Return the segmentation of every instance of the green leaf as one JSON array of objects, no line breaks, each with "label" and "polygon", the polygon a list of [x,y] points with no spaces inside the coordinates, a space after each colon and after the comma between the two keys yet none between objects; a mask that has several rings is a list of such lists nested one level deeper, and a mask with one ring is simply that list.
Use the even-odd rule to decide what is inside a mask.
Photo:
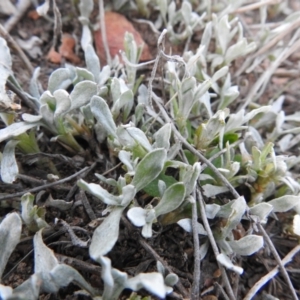
[{"label": "green leaf", "polygon": [[178,208],[183,201],[185,197],[185,187],[184,185],[181,181],[180,183],[176,183],[169,187],[165,192],[163,196],[158,205],[154,208],[156,213],[157,217],[163,214],[164,214],[168,213]]},{"label": "green leaf", "polygon": [[18,149],[27,154],[39,153],[40,151],[35,135],[35,131],[33,130],[28,133],[24,133],[20,135],[17,137],[16,138],[19,142],[19,144],[17,146]]},{"label": "green leaf", "polygon": [[143,189],[148,195],[155,197],[160,197],[160,194],[158,186],[158,182],[159,180],[163,181],[166,185],[167,188],[171,186],[172,184],[177,183],[177,181],[174,177],[165,175],[166,174],[161,173],[160,175],[149,184]]},{"label": "green leaf", "polygon": [[137,166],[134,177],[131,184],[135,186],[137,191],[139,191],[145,187],[156,178],[160,174],[163,169],[167,156],[167,153],[165,149],[156,149],[146,155],[139,163]]},{"label": "green leaf", "polygon": [[44,219],[45,214],[45,210],[43,207],[33,206],[34,198],[34,197],[31,193],[27,193],[22,196],[21,200],[22,212],[22,218],[25,223],[30,231],[35,232],[42,228],[47,227],[48,225]]},{"label": "green leaf", "polygon": [[192,207],[191,203],[187,201],[183,201],[183,203],[175,210],[167,214],[160,216],[159,219],[160,222],[163,226],[176,223],[182,219],[187,218],[192,218]]},{"label": "green leaf", "polygon": [[[225,148],[228,141],[230,145],[231,144],[235,142],[239,139],[239,135],[236,133],[232,133],[228,132],[230,133],[225,133],[223,137],[223,148],[224,146]],[[214,139],[212,143],[215,145],[218,145],[219,143],[219,135],[218,137]]]}]

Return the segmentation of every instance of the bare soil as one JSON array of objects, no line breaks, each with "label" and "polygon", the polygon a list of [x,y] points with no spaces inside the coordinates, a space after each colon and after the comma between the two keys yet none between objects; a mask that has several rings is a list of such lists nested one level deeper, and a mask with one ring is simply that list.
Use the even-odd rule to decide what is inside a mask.
[{"label": "bare soil", "polygon": [[[103,285],[100,275],[101,266],[97,265],[89,258],[88,249],[73,246],[69,236],[60,226],[54,224],[54,219],[59,218],[64,220],[72,226],[80,226],[84,232],[77,231],[78,237],[84,240],[91,238],[94,228],[91,218],[82,204],[77,199],[78,192],[75,179],[63,185],[44,190],[45,194],[40,197],[43,201],[50,192],[54,199],[63,199],[75,202],[71,211],[63,212],[47,207],[46,220],[52,228],[44,233],[44,241],[55,253],[60,261],[69,264],[79,271],[89,283],[100,289]],[[175,287],[174,292],[167,299],[184,299],[183,290],[189,293],[193,280],[193,240],[191,235],[187,233],[177,225],[169,225],[163,228],[158,225],[154,229],[157,233],[147,242],[156,252],[174,271],[179,276],[182,288]],[[123,220],[121,224],[119,240],[108,256],[112,261],[113,267],[132,275],[144,272],[156,271],[156,261],[151,252],[143,246],[143,240],[139,230],[130,225],[129,221]],[[36,35],[43,41],[40,47],[42,55],[35,59],[29,57],[30,61],[34,67],[41,67],[40,78],[43,88],[47,90],[47,82],[50,74],[61,66],[49,62],[46,58],[53,42],[53,24],[42,18],[35,20],[29,17],[28,11],[11,31],[11,36],[26,39]],[[276,266],[276,262],[266,248],[250,257],[241,258],[236,262],[244,268],[244,274],[239,278],[233,273],[229,271],[230,280],[233,287],[239,291],[238,299],[242,299],[255,282]],[[33,236],[30,232],[26,234],[22,239],[10,259],[3,277],[3,284],[16,287],[29,277],[33,272]],[[50,170],[49,161],[46,160],[44,165],[30,162],[30,158],[18,152],[17,158],[20,163],[20,173],[29,177],[19,178],[14,184],[10,185],[0,183],[0,193],[11,193],[21,192],[42,184]],[[201,292],[208,291],[201,299],[224,299],[219,287],[222,283],[220,272],[211,249],[202,263],[201,274]],[[284,226],[286,218],[290,218],[288,214],[281,214],[278,220],[271,219],[265,227],[281,256],[284,257],[291,249],[297,245],[298,241],[286,234]],[[268,94],[277,94],[283,87],[287,97],[285,109],[286,115],[300,110],[299,93],[299,76],[287,88],[284,81],[280,81],[280,76],[273,78],[261,102],[269,101]],[[86,166],[91,166],[96,159],[95,155],[85,142],[81,141],[86,153],[81,155],[82,164],[75,166],[58,158],[52,157],[48,158],[55,166],[61,178],[68,177]],[[77,11],[70,2],[61,0],[57,1],[63,20],[63,32],[73,34],[80,42],[81,27],[77,19]],[[291,299],[286,293],[287,287],[282,277],[279,275],[264,287],[264,291],[271,293],[280,299]],[[16,53],[12,50],[14,74],[26,91],[31,77]],[[74,161],[79,157],[76,153],[71,154],[57,144],[50,142],[46,132],[43,141],[40,146],[43,153],[52,154],[62,154]],[[43,293],[39,299],[90,299],[84,296],[75,296],[74,292],[80,289],[76,285],[72,284],[53,295]],[[141,34],[148,45],[153,56],[155,56],[157,35],[146,24],[132,23]],[[97,182],[92,173],[103,173],[116,164],[110,161],[109,155],[103,148],[103,161],[97,161],[97,165],[84,179],[89,182]],[[86,195],[97,218],[102,218],[103,206],[97,204],[91,196]],[[250,74],[239,77],[236,82],[248,82],[241,92],[246,92],[248,86],[255,81],[256,74]],[[290,276],[296,290],[300,291],[300,272],[291,272]],[[287,268],[300,271],[300,254],[298,254]],[[15,208],[10,207],[0,208],[0,218],[17,209],[14,203]],[[78,47],[76,53],[81,60],[78,66],[84,66],[83,51]],[[172,46],[172,53],[182,54],[183,46]],[[24,111],[33,113],[28,107],[22,104],[22,110],[17,112],[20,116]],[[195,50],[198,46],[199,37],[195,37],[191,42]],[[114,177],[121,172],[120,168],[109,173],[109,176]],[[130,295],[131,291],[124,291],[121,299],[125,299]],[[0,14],[0,22],[4,23],[7,18]],[[256,299],[264,299],[262,290]],[[298,58],[291,58],[290,63],[298,60]],[[294,149],[294,154],[299,154],[298,149]],[[140,295],[148,295],[143,290]],[[21,198],[16,197],[16,204]]]}]

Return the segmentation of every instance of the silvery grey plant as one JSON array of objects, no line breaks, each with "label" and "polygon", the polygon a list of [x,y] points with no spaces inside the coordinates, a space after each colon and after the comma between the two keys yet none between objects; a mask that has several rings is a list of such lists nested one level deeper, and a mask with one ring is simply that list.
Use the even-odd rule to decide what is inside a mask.
[{"label": "silvery grey plant", "polygon": [[[229,67],[233,61],[254,51],[256,46],[254,42],[248,42],[244,36],[241,23],[236,18],[232,19],[222,11],[212,15],[212,20],[204,23],[204,15],[195,14],[189,1],[183,1],[182,6],[176,11],[175,2],[159,1],[157,4],[172,41],[177,42],[189,38],[197,27],[204,31],[197,51],[185,51],[182,58],[165,55],[165,82],[170,102],[166,103],[151,90],[150,95],[166,107],[172,120],[167,123],[159,110],[150,106],[147,87],[137,80],[136,66],[140,53],[130,33],[125,36],[124,72],[118,77],[113,75],[113,66],[101,66],[93,46],[89,20],[93,7],[93,1],[81,1],[79,7],[83,31],[81,42],[87,68],[81,68],[68,65],[53,72],[49,79],[47,91],[40,93],[37,80],[39,69],[35,71],[31,83],[31,97],[38,107],[38,115],[22,114],[23,121],[14,123],[10,115],[0,114],[7,127],[0,131],[0,141],[8,140],[1,159],[1,178],[7,184],[14,181],[18,172],[14,151],[19,142],[16,138],[30,129],[37,130],[41,125],[50,131],[53,139],[62,142],[71,150],[82,151],[82,147],[73,136],[79,135],[85,138],[94,131],[99,144],[106,143],[109,151],[119,159],[125,174],[116,178],[109,178],[96,173],[98,180],[110,186],[109,191],[100,184],[78,180],[78,186],[95,197],[97,202],[106,204],[105,213],[109,213],[94,231],[89,248],[89,256],[102,266],[103,292],[92,288],[75,269],[63,264],[59,264],[53,252],[42,241],[42,228],[48,226],[43,217],[43,209],[33,205],[34,196],[26,193],[22,198],[22,218],[28,229],[34,232],[35,267],[34,274],[15,290],[0,284],[0,294],[3,299],[37,299],[40,291],[52,293],[74,281],[95,299],[118,299],[123,289],[137,290],[144,288],[158,297],[165,298],[179,278],[174,274],[167,274],[161,264],[157,264],[158,272],[142,273],[130,278],[127,274],[112,267],[112,262],[106,256],[118,241],[120,220],[125,214],[136,227],[142,227],[141,233],[144,238],[153,238],[152,224],[158,222],[163,225],[166,218],[169,223],[177,223],[190,233],[192,231],[191,208],[196,202],[192,194],[200,185],[204,195],[215,203],[205,204],[205,212],[208,219],[223,218],[224,222],[212,231],[220,251],[216,259],[227,268],[241,275],[243,269],[232,262],[232,257],[252,255],[264,246],[263,238],[256,234],[254,226],[239,240],[234,239],[233,230],[244,219],[255,219],[264,224],[272,213],[283,212],[293,209],[299,214],[299,183],[291,177],[289,170],[298,159],[275,155],[274,144],[280,136],[284,140],[279,143],[283,149],[285,140],[292,145],[298,144],[298,114],[287,116],[280,112],[282,103],[280,99],[269,106],[261,106],[251,110],[241,109],[235,113],[230,112],[229,106],[239,97],[238,86],[233,83]],[[229,190],[209,168],[203,167],[193,153],[183,147],[178,139],[178,134],[182,136],[208,159],[212,161],[217,170],[235,187],[244,184],[250,186],[251,201],[247,204],[243,195],[222,205],[213,198]],[[10,254],[19,241],[21,232],[21,218],[16,212],[4,218],[0,226],[0,239],[5,239],[0,252],[0,276],[2,274]],[[0,38],[0,95],[7,108],[13,107],[4,88],[7,79],[11,75],[11,60],[8,48],[4,40]],[[276,126],[267,137],[269,144],[260,137],[259,130],[267,120]],[[153,196],[151,203],[141,207],[137,200],[137,192]],[[202,260],[207,253],[209,242],[207,238],[200,249]],[[206,236],[208,232],[200,222],[196,226],[197,233]],[[179,34],[174,31],[174,25],[179,20],[184,30]],[[295,233],[299,232],[299,218],[295,216]],[[168,167],[176,171],[176,175],[167,175]],[[67,207],[65,202],[55,202],[58,207]],[[9,230],[8,223],[14,224],[14,231]],[[211,50],[210,43],[215,42],[215,51]],[[71,92],[66,91],[71,84],[75,86]],[[232,1],[228,9],[237,8]],[[121,1],[120,7],[127,1]]]}]

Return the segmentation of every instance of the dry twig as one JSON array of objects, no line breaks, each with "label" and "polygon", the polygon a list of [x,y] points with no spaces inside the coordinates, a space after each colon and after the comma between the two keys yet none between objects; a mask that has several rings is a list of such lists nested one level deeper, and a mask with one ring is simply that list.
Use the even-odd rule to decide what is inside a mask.
[{"label": "dry twig", "polygon": [[24,102],[27,107],[31,108],[34,112],[38,113],[39,111],[39,109],[36,104],[32,101],[21,91],[12,83],[8,80],[7,80],[6,84],[7,88],[13,92]]},{"label": "dry twig", "polygon": [[[197,197],[200,208],[201,216],[204,227],[207,232],[208,238],[212,247],[215,257],[216,257],[220,254],[214,237],[207,218],[206,215],[204,203],[201,191],[197,188]],[[218,262],[219,269],[221,270],[222,274],[222,278],[228,294],[229,299],[233,300],[236,299],[236,298],[234,294],[230,283],[227,275],[226,271],[222,265]]]},{"label": "dry twig", "polygon": [[[249,300],[256,296],[258,292],[264,285],[278,274],[280,270],[279,266],[277,266],[259,280],[254,285],[248,292],[246,296],[245,296],[243,300]],[[282,260],[282,265],[284,266],[290,262],[293,258],[300,250],[300,245],[298,245],[290,251]]]},{"label": "dry twig", "polygon": [[84,191],[82,190],[80,190],[79,194],[77,194],[75,198],[77,202],[78,200],[81,201],[91,221],[96,219],[96,216],[86,196]]},{"label": "dry twig", "polygon": [[201,260],[200,253],[199,236],[197,228],[197,222],[198,217],[197,210],[196,198],[196,194],[195,189],[193,193],[192,214],[192,224],[193,232],[194,252],[194,272],[193,277],[194,277],[192,286],[191,291],[191,299],[194,300],[198,300],[199,298],[200,286],[200,280],[201,272],[200,268]]},{"label": "dry twig", "polygon": [[84,173],[88,172],[93,169],[96,165],[97,163],[95,162],[92,166],[86,167],[72,175],[63,179],[47,184],[37,187],[20,192],[8,195],[5,195],[0,197],[0,201],[13,198],[22,196],[26,193],[32,193],[40,191],[44,189],[50,188],[57,185],[67,182],[71,180]]},{"label": "dry twig", "polygon": [[30,75],[33,73],[34,69],[26,55],[20,47],[15,41],[12,37],[2,25],[0,23],[0,34],[7,42],[10,46],[12,48],[17,52],[20,58],[23,62],[30,74]]},{"label": "dry twig", "polygon": [[16,13],[11,16],[6,22],[4,25],[5,28],[7,32],[10,32],[13,28],[23,16],[26,12],[32,3],[32,1],[30,0],[19,0],[16,7]]},{"label": "dry twig", "polygon": [[263,235],[265,240],[269,247],[275,259],[278,264],[280,270],[290,290],[292,296],[294,300],[298,300],[298,297],[290,279],[290,278],[284,266],[283,262],[280,257],[274,245],[269,236],[259,221],[256,224]]},{"label": "dry twig", "polygon": [[277,4],[281,2],[281,0],[265,0],[267,1],[262,1],[247,5],[239,8],[232,12],[234,14],[246,12],[252,10],[258,9],[263,6],[269,5],[273,5]]},{"label": "dry twig", "polygon": [[267,85],[268,84],[271,77],[282,62],[287,59],[287,58],[298,50],[299,50],[300,46],[300,39],[298,39],[295,43],[295,40],[299,37],[300,31],[300,30],[297,30],[293,37],[286,48],[285,47],[281,53],[280,53],[276,59],[271,65],[260,77],[255,83],[252,87],[248,94],[246,99],[243,102],[242,109],[248,107],[249,103],[254,101],[261,96]]}]

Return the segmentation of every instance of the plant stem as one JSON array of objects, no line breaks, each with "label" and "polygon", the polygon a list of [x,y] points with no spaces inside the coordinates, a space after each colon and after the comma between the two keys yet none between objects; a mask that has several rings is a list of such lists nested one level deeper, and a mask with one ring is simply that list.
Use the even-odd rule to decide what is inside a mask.
[{"label": "plant stem", "polygon": [[197,221],[198,217],[197,214],[196,193],[194,189],[193,194],[193,200],[194,200],[192,204],[192,224],[193,232],[194,252],[194,272],[193,277],[194,277],[192,286],[191,291],[191,300],[199,300],[200,282],[201,271],[200,268],[201,260],[200,253],[199,236],[197,228]]},{"label": "plant stem", "polygon": [[[197,197],[200,207],[200,209],[202,221],[206,231],[214,253],[215,257],[217,257],[220,253],[217,246],[216,242],[211,229],[207,218],[206,215],[204,203],[201,191],[197,188]],[[235,300],[236,298],[234,294],[231,286],[226,272],[223,266],[218,262],[219,269],[220,269],[222,273],[222,277],[227,291],[228,295],[231,300]]]},{"label": "plant stem", "polygon": [[[269,281],[278,274],[279,270],[279,266],[277,266],[273,269],[267,274],[261,278],[260,279],[260,280],[255,283],[253,287],[249,290],[247,294],[244,298],[243,300],[250,300],[257,295],[258,291]],[[282,261],[282,265],[284,266],[290,262],[293,258],[293,256],[297,254],[300,250],[300,245],[298,245],[290,251],[284,258]]]},{"label": "plant stem", "polygon": [[292,296],[294,300],[298,300],[298,297],[290,279],[290,278],[284,266],[283,262],[280,257],[274,245],[269,236],[259,221],[256,224],[263,235],[265,239],[266,242],[270,248],[271,251],[275,259],[278,264],[279,268],[280,269],[285,280],[291,292]]},{"label": "plant stem", "polygon": [[60,180],[47,184],[37,187],[20,192],[8,195],[3,195],[5,196],[0,197],[0,201],[7,200],[5,199],[10,199],[22,196],[26,193],[31,193],[40,191],[44,189],[47,189],[54,186],[67,182],[75,178],[81,174],[87,172],[91,171],[96,165],[98,163],[93,163],[90,167],[86,167],[74,174],[70,176]]}]

